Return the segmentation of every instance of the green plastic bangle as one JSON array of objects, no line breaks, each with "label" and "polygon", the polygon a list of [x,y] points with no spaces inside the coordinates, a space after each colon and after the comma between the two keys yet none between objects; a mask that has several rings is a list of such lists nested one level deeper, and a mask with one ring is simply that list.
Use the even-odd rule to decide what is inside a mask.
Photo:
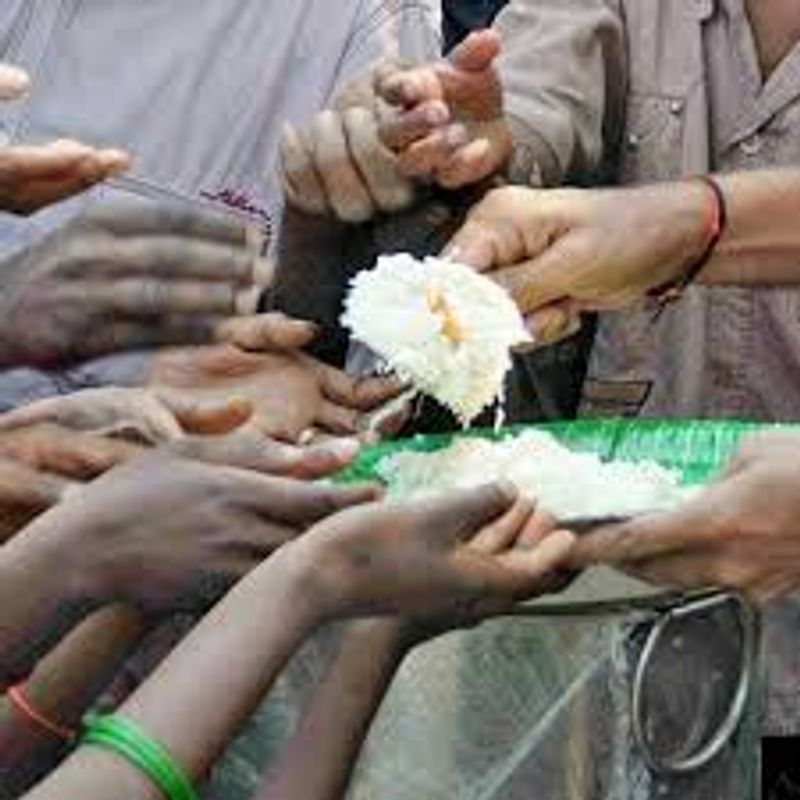
[{"label": "green plastic bangle", "polygon": [[88,715],[84,722],[85,730],[81,740],[81,745],[93,745],[116,753],[147,775],[169,800],[198,800],[197,793],[185,772],[176,762],[164,746],[150,737],[132,722],[117,715],[108,715],[104,716]]}]

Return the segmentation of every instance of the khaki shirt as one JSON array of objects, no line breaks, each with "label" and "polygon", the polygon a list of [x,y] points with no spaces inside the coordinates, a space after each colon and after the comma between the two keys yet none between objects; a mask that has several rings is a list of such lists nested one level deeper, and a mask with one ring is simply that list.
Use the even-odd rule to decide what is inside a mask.
[{"label": "khaki shirt", "polygon": [[[628,184],[670,180],[713,170],[723,172],[800,164],[800,45],[763,84],[743,0],[514,0],[496,23],[507,45],[501,69],[518,146],[513,165],[519,179],[556,184],[566,181],[611,181]],[[800,420],[800,289],[693,288],[653,324],[651,311],[606,314],[601,318],[583,394],[582,413],[592,416],[613,415],[692,418],[744,418],[768,421]],[[770,658],[768,728],[775,733],[800,732],[800,660],[798,603],[790,601],[778,605],[767,626],[767,647]]]}]

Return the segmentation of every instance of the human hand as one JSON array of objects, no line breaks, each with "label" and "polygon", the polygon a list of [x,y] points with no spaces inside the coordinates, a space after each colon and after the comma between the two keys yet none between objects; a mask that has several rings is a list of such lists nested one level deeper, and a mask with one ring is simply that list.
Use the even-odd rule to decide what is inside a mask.
[{"label": "human hand", "polygon": [[315,335],[313,326],[277,315],[243,316],[255,310],[259,294],[256,275],[262,262],[247,246],[247,230],[223,217],[170,206],[147,206],[122,204],[97,209],[28,250],[0,262],[0,366],[55,367],[120,350],[219,341],[233,341],[246,346],[304,346]]},{"label": "human hand", "polygon": [[445,60],[420,67],[385,69],[376,78],[376,89],[380,98],[394,107],[397,113],[384,119],[380,132],[383,142],[398,154],[400,171],[409,177],[431,179],[446,189],[454,189],[477,183],[499,171],[511,155],[512,138],[504,117],[502,84],[495,65],[501,46],[499,35],[490,29],[470,34]]},{"label": "human hand", "polygon": [[30,79],[25,71],[13,66],[0,62],[0,100],[11,100],[16,99],[25,94],[30,87]]},{"label": "human hand", "polygon": [[140,442],[151,445],[169,442],[188,434],[221,435],[232,432],[247,422],[253,412],[252,405],[248,400],[231,396],[216,398],[206,402],[187,393],[179,397],[162,398],[153,390],[134,388],[104,387],[43,399],[21,407],[0,416],[0,441],[4,432],[17,431],[47,424],[78,431]]},{"label": "human hand", "polygon": [[[26,215],[80,193],[130,167],[130,160],[127,154],[117,149],[97,149],[69,140],[61,140],[42,146],[0,146],[0,210]],[[25,94],[30,86],[30,80],[25,72],[12,66],[0,63],[0,100],[14,100]]]},{"label": "human hand", "polygon": [[379,213],[396,213],[410,206],[415,196],[414,184],[399,171],[397,155],[383,142],[380,135],[381,121],[391,113],[390,107],[378,97],[374,87],[377,76],[390,67],[387,63],[364,74],[344,87],[331,108],[320,112],[306,130],[300,130],[288,123],[285,127],[281,147],[282,166],[286,196],[290,204],[308,213],[318,215],[332,215],[345,222],[360,223],[370,220]]},{"label": "human hand", "polygon": [[509,291],[528,318],[529,328],[540,343],[550,342],[574,332],[581,312],[622,309],[637,303],[653,291],[672,283],[707,244],[708,193],[702,185],[688,182],[621,190],[539,190],[511,187],[494,190],[472,210],[466,223],[447,247],[453,257],[482,271],[492,271],[492,277]]},{"label": "human hand", "polygon": [[308,432],[320,431],[338,435],[355,435],[363,429],[368,414],[399,394],[403,388],[392,380],[379,378],[358,380],[299,352],[248,353],[231,346],[170,350],[159,354],[155,359],[149,382],[150,386],[168,402],[182,402],[186,399],[211,402],[234,396],[247,400],[253,405],[253,415],[247,425],[265,435],[294,442]]},{"label": "human hand", "polygon": [[31,545],[47,549],[64,572],[91,576],[91,601],[97,603],[126,602],[148,613],[194,611],[204,607],[278,547],[305,531],[310,525],[348,506],[376,499],[377,489],[371,486],[343,488],[279,477],[275,473],[315,476],[349,462],[358,450],[354,442],[334,443],[303,451],[247,437],[230,438],[185,440],[175,445],[176,450],[160,450],[127,463],[64,499],[60,505],[37,519],[20,537],[29,537]]},{"label": "human hand", "polygon": [[665,585],[689,589],[717,586],[735,590],[761,601],[784,595],[800,585],[800,436],[782,433],[754,436],[745,443],[721,479],[676,512],[637,519],[596,532],[578,540],[571,561],[579,568],[594,563],[603,563],[619,566],[646,580]]},{"label": "human hand", "polygon": [[284,551],[283,557],[301,569],[307,569],[326,616],[399,613],[407,617],[428,620],[477,618],[509,609],[514,603],[548,590],[572,547],[573,535],[562,531],[534,532],[528,529],[533,513],[532,505],[518,500],[516,492],[507,486],[491,485],[439,499],[411,504],[385,503],[367,505],[325,520]]}]

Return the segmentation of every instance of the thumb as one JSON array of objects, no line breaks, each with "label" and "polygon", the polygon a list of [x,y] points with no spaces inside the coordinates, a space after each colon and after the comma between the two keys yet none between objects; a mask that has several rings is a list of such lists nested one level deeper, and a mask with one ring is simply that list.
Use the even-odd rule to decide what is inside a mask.
[{"label": "thumb", "polygon": [[231,397],[219,400],[201,399],[195,398],[188,394],[177,394],[162,398],[186,433],[197,435],[219,436],[230,433],[241,427],[252,417],[254,409],[253,404],[249,399],[240,397]]},{"label": "thumb", "polygon": [[442,544],[447,545],[466,541],[474,537],[481,529],[496,521],[510,510],[518,500],[519,494],[515,486],[509,483],[500,482],[452,493],[445,497],[437,498],[420,505],[418,510],[428,521],[431,535]]},{"label": "thumb", "polygon": [[450,53],[448,60],[454,68],[469,72],[480,72],[489,68],[501,51],[501,39],[498,33],[490,29],[472,32],[459,46]]},{"label": "thumb", "polygon": [[26,72],[18,68],[8,65],[0,63],[0,100],[9,100],[17,98],[26,93],[30,86],[30,80]]},{"label": "thumb", "polygon": [[287,350],[300,349],[310,344],[319,332],[315,323],[291,318],[281,313],[268,313],[243,317],[232,318],[220,324],[217,331],[217,340],[222,343],[233,344],[245,350],[261,351],[266,350]]}]

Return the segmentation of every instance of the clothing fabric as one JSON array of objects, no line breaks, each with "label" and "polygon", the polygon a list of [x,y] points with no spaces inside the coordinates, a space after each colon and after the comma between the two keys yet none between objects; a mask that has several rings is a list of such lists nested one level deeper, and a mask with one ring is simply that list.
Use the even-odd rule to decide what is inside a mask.
[{"label": "clothing fabric", "polygon": [[[534,166],[551,186],[566,181],[632,184],[678,179],[686,175],[797,165],[800,160],[800,44],[765,82],[761,79],[753,35],[743,0],[514,0],[495,23],[506,44],[501,70],[516,141],[515,176],[524,181]],[[583,392],[582,414],[589,415],[708,418],[735,417],[771,422],[800,419],[800,289],[758,289],[693,287],[655,322],[646,311],[602,315]],[[793,598],[774,605],[766,616],[765,647],[769,662],[765,729],[780,736],[800,732],[800,648],[797,644],[800,600]]]},{"label": "clothing fabric", "polygon": [[495,16],[506,4],[507,0],[443,0],[442,4],[443,18],[443,30],[445,47],[448,51],[456,45],[472,31],[490,26]]},{"label": "clothing fabric", "polygon": [[[42,141],[66,135],[95,144],[126,147],[134,157],[134,173],[169,191],[225,206],[246,207],[276,230],[283,206],[278,167],[278,146],[284,122],[304,126],[329,103],[344,83],[383,57],[428,60],[439,52],[438,20],[429,0],[248,0],[136,0],[4,0],[0,5],[0,58],[26,68],[33,78],[33,90],[25,100],[0,106],[0,139],[17,142]],[[137,355],[103,360],[57,375],[20,371],[0,376],[0,410],[55,393],[110,383],[129,384],[140,381],[148,360]],[[119,192],[105,187],[29,219],[0,218],[0,255],[27,246],[93,202],[105,202]]]}]

